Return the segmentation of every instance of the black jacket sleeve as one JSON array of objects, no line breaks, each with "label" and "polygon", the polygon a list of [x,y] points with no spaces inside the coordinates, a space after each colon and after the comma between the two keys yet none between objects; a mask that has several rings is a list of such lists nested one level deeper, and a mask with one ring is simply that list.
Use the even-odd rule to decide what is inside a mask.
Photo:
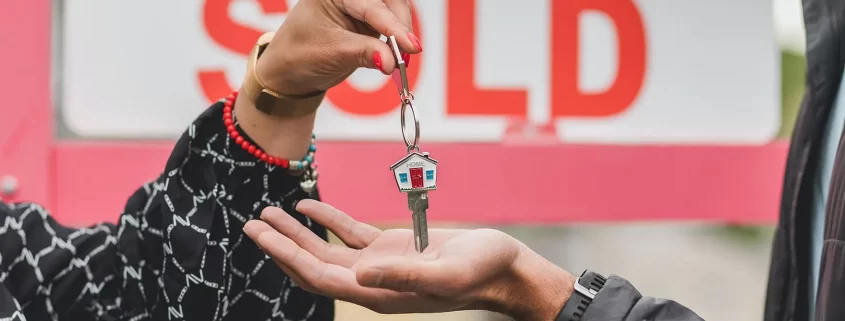
[{"label": "black jacket sleeve", "polygon": [[57,223],[44,208],[34,203],[0,204],[0,320],[238,320],[333,320],[334,301],[303,291],[241,232],[245,222],[258,216],[265,206],[281,207],[325,239],[327,231],[294,210],[296,202],[305,198],[318,198],[318,194],[308,194],[301,189],[296,174],[259,162],[233,142],[222,122],[223,104],[219,102],[203,112],[178,140],[162,173],[157,179],[144,185],[130,197],[116,224],[99,224],[84,228],[68,228]]},{"label": "black jacket sleeve", "polygon": [[611,275],[604,286],[596,295],[593,301],[585,312],[582,321],[699,321],[703,319],[687,308],[675,301],[642,296],[632,284],[625,279]]}]

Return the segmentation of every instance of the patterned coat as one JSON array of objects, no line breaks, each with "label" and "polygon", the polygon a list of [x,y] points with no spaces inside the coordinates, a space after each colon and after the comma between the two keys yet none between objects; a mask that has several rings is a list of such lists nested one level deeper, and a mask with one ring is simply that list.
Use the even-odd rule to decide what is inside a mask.
[{"label": "patterned coat", "polygon": [[241,230],[246,221],[257,217],[265,206],[278,206],[292,214],[321,237],[326,238],[326,230],[294,210],[297,201],[311,197],[299,187],[299,178],[280,168],[261,163],[233,142],[222,123],[223,103],[218,102],[202,113],[177,142],[167,163],[158,179],[142,186],[130,197],[116,224],[101,224],[79,229],[64,227],[54,220],[46,209],[34,203],[0,204],[0,320],[204,320],[333,320],[334,306],[333,300],[306,292],[293,283]]}]

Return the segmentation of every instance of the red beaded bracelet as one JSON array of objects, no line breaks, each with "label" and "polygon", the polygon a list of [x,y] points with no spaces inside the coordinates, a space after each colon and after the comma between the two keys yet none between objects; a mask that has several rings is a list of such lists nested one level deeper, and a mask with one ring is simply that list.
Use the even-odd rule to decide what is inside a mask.
[{"label": "red beaded bracelet", "polygon": [[261,161],[273,165],[288,169],[297,170],[307,169],[309,165],[313,163],[314,155],[316,151],[315,137],[312,133],[312,138],[308,153],[301,161],[289,160],[267,154],[263,150],[247,141],[238,131],[233,118],[233,113],[234,103],[238,95],[238,91],[235,91],[225,98],[224,106],[223,121],[231,138],[245,150],[256,157]]}]

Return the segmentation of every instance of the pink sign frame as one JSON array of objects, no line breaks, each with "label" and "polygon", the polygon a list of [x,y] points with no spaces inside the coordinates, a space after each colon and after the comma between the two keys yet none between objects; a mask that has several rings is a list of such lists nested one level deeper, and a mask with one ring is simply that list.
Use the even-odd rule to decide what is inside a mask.
[{"label": "pink sign frame", "polygon": [[[491,224],[517,224],[663,220],[689,220],[759,224],[776,222],[788,141],[776,141],[762,146],[740,146],[516,144],[427,144],[425,149],[440,161],[438,190],[432,193],[430,216],[431,221]],[[61,222],[77,226],[102,221],[115,221],[128,197],[141,184],[157,176],[170,152],[173,141],[69,141],[57,139],[54,131],[56,118],[51,103],[51,0],[29,0],[4,2],[0,10],[0,85],[2,92],[0,139],[0,177],[14,177],[17,182],[16,192],[2,197],[6,201],[34,201],[44,204]],[[372,222],[406,221],[409,216],[404,195],[397,191],[388,166],[403,156],[403,146],[392,143],[351,142],[319,142],[320,188],[324,200],[362,220]],[[374,182],[367,186],[355,186],[350,182]]]}]

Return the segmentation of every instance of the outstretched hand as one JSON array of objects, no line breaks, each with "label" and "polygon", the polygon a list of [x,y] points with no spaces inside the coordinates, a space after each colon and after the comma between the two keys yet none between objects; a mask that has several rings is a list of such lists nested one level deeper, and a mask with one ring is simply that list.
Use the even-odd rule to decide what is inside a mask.
[{"label": "outstretched hand", "polygon": [[[556,313],[568,297],[567,284],[571,290],[572,276],[543,259],[520,242],[504,233],[495,230],[433,229],[429,232],[430,246],[422,253],[417,253],[414,247],[413,232],[408,229],[381,230],[357,221],[327,204],[311,200],[303,200],[297,206],[298,211],[329,229],[349,247],[327,243],[279,208],[269,207],[262,212],[261,219],[248,222],[243,230],[300,286],[309,291],[360,305],[381,313],[442,312],[460,310],[481,309],[523,316],[535,320],[534,314]],[[549,282],[559,283],[558,287],[550,290],[561,295],[548,294]],[[536,319],[544,319],[538,314]]]}]

